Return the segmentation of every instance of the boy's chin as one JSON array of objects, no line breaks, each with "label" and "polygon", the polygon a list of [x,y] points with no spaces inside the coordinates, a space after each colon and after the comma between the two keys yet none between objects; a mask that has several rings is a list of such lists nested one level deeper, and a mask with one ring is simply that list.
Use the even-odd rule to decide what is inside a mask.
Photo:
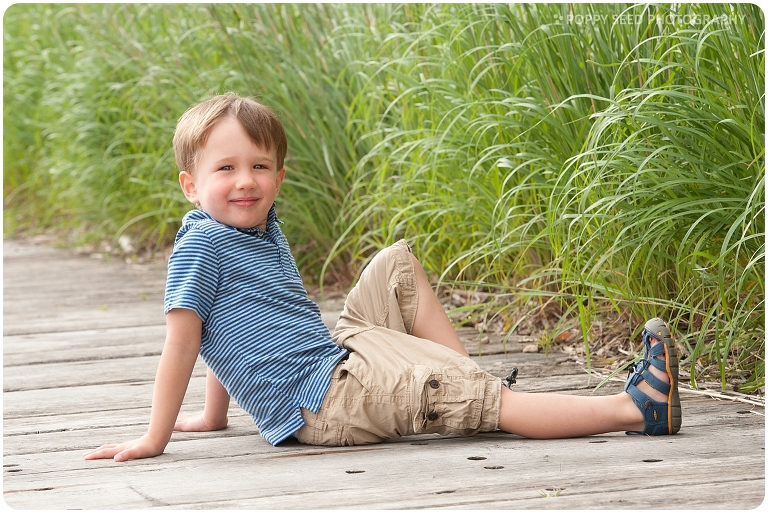
[{"label": "boy's chin", "polygon": [[268,214],[257,215],[253,212],[249,212],[250,215],[244,215],[244,212],[223,212],[213,209],[213,211],[197,204],[197,208],[203,211],[219,223],[238,229],[250,229],[259,228],[266,230]]},{"label": "boy's chin", "polygon": [[266,222],[250,221],[235,220],[231,220],[228,222],[217,219],[216,220],[223,224],[239,229],[251,229],[260,228],[266,231]]}]

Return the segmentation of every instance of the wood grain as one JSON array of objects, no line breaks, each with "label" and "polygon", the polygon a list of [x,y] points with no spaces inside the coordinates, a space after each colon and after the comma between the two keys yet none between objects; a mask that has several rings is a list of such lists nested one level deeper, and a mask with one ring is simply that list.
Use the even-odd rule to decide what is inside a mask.
[{"label": "wood grain", "polygon": [[[232,403],[226,430],[209,433],[175,433],[163,456],[124,463],[82,460],[85,450],[143,435],[148,421],[154,375],[164,339],[162,302],[165,274],[161,265],[136,266],[81,257],[70,252],[16,241],[4,241],[3,442],[3,480],[5,504],[20,509],[520,509],[752,509],[762,504],[765,489],[764,408],[683,393],[684,418],[682,431],[674,437],[627,436],[621,433],[567,440],[530,440],[498,432],[467,438],[427,435],[405,438],[373,446],[335,448],[309,447],[290,440],[274,448],[262,439],[248,415]],[[591,394],[597,382],[564,354],[521,353],[525,338],[503,345],[497,340],[478,346],[476,332],[459,330],[465,344],[480,365],[501,378],[515,365],[519,368],[517,391]],[[193,414],[203,407],[205,366],[198,360],[181,413]],[[622,384],[609,382],[597,394],[617,393]],[[338,310],[323,311],[324,321],[331,326],[338,316]]]}]

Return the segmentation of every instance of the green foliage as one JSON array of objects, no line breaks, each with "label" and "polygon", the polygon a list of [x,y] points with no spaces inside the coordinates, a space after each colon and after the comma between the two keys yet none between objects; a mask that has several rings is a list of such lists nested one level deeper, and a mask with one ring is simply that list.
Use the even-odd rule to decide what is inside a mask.
[{"label": "green foliage", "polygon": [[[346,192],[345,173],[359,157],[353,141],[342,136],[346,120],[343,95],[333,82],[344,64],[326,50],[327,28],[334,25],[329,13],[320,7],[310,17],[296,6],[95,5],[84,4],[73,7],[42,5],[14,5],[5,14],[5,226],[86,228],[86,235],[98,238],[129,233],[148,244],[162,246],[170,243],[183,215],[191,207],[179,190],[171,143],[177,118],[191,105],[206,97],[229,91],[252,96],[275,108],[285,124],[289,140],[286,186],[280,201],[292,207],[279,209],[302,268],[319,267],[338,236],[334,222]],[[333,272],[344,277],[346,267],[343,254]]]},{"label": "green foliage", "polygon": [[351,279],[377,249],[406,236],[429,272],[444,282],[494,289],[500,299],[475,313],[512,319],[522,304],[557,304],[589,341],[592,321],[609,309],[634,318],[667,317],[680,338],[694,385],[698,374],[716,374],[748,391],[764,387],[764,173],[765,34],[763,13],[754,5],[697,4],[651,5],[582,4],[228,5],[18,5],[10,7],[4,17],[4,229],[80,228],[87,237],[116,237],[126,232],[150,245],[168,245],[188,205],[178,189],[170,142],[176,120],[190,104],[228,90],[256,97],[279,112],[289,135],[288,173],[278,209],[305,277],[320,281]]}]

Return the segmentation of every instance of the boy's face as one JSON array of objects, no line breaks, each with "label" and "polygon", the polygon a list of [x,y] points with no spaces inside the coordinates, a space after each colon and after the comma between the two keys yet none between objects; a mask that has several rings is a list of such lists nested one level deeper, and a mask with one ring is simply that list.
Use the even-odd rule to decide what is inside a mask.
[{"label": "boy's face", "polygon": [[200,205],[203,210],[219,222],[238,228],[266,227],[268,213],[278,193],[285,174],[285,168],[276,169],[276,156],[274,151],[267,151],[255,145],[250,139],[241,124],[234,117],[226,117],[217,122],[212,128],[193,173],[185,170],[180,172],[179,180],[184,194],[189,201]]}]

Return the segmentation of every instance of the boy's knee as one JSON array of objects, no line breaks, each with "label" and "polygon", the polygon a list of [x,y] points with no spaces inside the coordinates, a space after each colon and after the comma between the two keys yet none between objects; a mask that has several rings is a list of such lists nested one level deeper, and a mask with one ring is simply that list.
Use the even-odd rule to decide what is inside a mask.
[{"label": "boy's knee", "polygon": [[388,278],[394,273],[400,273],[413,267],[413,262],[417,262],[411,252],[411,248],[403,238],[393,244],[380,250],[371,260],[366,266],[361,277],[362,282],[363,276],[373,274],[380,280],[383,276]]}]

